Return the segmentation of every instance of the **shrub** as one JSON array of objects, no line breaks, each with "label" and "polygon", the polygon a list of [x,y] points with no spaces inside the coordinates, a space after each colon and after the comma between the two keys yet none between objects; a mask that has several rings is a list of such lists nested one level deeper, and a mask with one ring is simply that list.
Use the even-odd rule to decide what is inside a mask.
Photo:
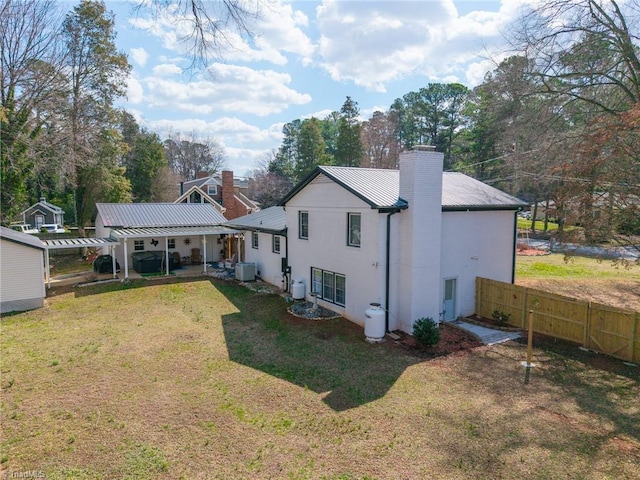
[{"label": "shrub", "polygon": [[430,317],[424,317],[415,321],[413,325],[413,335],[415,339],[425,346],[429,346],[436,345],[440,339],[440,333],[438,324]]},{"label": "shrub", "polygon": [[497,324],[501,326],[505,326],[509,324],[509,322],[511,315],[504,312],[498,310],[494,310],[492,314],[492,318]]}]

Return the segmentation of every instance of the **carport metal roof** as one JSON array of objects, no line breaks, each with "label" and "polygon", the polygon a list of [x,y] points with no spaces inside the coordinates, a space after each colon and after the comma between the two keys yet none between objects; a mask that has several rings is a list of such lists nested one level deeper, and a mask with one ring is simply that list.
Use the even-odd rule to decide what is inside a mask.
[{"label": "carport metal roof", "polygon": [[188,236],[205,235],[234,234],[240,232],[237,230],[220,226],[201,226],[199,227],[146,227],[132,228],[112,229],[111,234],[114,238],[140,238],[153,236],[158,237]]},{"label": "carport metal roof", "polygon": [[57,239],[41,240],[46,250],[57,249],[81,248],[86,247],[106,247],[119,244],[119,240],[110,238],[67,238],[63,239]]}]

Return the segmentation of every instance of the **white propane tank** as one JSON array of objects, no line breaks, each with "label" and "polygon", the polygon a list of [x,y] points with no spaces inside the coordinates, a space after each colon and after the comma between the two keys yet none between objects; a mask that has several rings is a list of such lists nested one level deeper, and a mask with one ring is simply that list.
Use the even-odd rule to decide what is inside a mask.
[{"label": "white propane tank", "polygon": [[371,343],[382,341],[385,335],[385,312],[379,303],[371,303],[365,314],[365,340]]},{"label": "white propane tank", "polygon": [[303,279],[292,279],[291,295],[294,300],[305,299],[305,285]]}]

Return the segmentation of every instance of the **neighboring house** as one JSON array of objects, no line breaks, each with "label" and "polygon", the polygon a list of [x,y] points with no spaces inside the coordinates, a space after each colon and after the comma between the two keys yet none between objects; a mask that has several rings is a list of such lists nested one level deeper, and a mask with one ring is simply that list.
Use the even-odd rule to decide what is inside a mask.
[{"label": "neighboring house", "polygon": [[[220,226],[228,220],[211,204],[177,203],[137,203],[127,204],[97,203],[96,238],[108,237],[120,240],[120,244],[115,249],[116,258],[124,272],[126,279],[132,262],[132,254],[136,252],[149,251],[165,251],[167,274],[170,264],[169,257],[177,253],[183,263],[202,264],[205,272],[207,262],[217,262],[225,259],[220,257],[221,236],[238,233],[234,230]],[[103,253],[110,253],[103,249]]]},{"label": "neighboring house", "polygon": [[243,188],[244,184],[238,179],[234,179],[232,171],[223,171],[221,175],[206,176],[206,174],[195,180],[180,183],[180,196],[174,203],[211,203],[222,213],[229,219],[233,219],[242,216],[258,211],[259,207],[245,195],[247,189]]},{"label": "neighboring house", "polygon": [[437,321],[474,313],[475,277],[480,276],[507,282],[513,282],[516,239],[516,212],[526,204],[518,199],[461,173],[443,173],[443,155],[426,146],[401,154],[399,171],[344,167],[318,167],[280,202],[286,213],[288,261],[292,279],[305,281],[307,299],[310,292],[317,292],[321,303],[360,325],[365,324],[365,312],[371,302],[380,303],[387,313],[387,330],[400,330],[411,333],[413,322],[422,317],[430,317]]},{"label": "neighboring house", "polygon": [[33,205],[21,213],[20,216],[24,224],[29,224],[39,231],[46,224],[56,224],[64,227],[64,211],[60,208],[46,201],[45,197],[41,197],[38,203]]},{"label": "neighboring house", "polygon": [[276,285],[284,290],[288,284],[286,265],[287,240],[286,233],[286,215],[283,206],[275,206],[229,221],[223,225],[237,230],[244,231],[244,262],[255,263],[256,267],[256,275],[266,282]]},{"label": "neighboring house", "polygon": [[0,227],[0,263],[2,267],[0,271],[0,312],[22,311],[43,307],[45,294],[44,275],[44,258],[45,246],[37,237],[12,230],[4,227]]}]

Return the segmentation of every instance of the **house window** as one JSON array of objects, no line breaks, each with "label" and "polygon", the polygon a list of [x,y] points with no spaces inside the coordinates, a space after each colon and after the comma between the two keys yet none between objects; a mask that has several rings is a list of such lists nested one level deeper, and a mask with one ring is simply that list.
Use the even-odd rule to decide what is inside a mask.
[{"label": "house window", "polygon": [[279,254],[280,252],[280,236],[276,235],[273,235],[272,240],[272,247],[273,253],[275,253]]},{"label": "house window", "polygon": [[312,268],[312,291],[319,293],[318,297],[326,301],[342,306],[346,306],[346,278],[344,275],[316,268]]},{"label": "house window", "polygon": [[358,213],[348,213],[348,237],[347,242],[349,246],[360,247],[361,243],[361,215]]},{"label": "house window", "polygon": [[144,251],[145,247],[144,242],[144,240],[134,240],[134,251]]},{"label": "house window", "polygon": [[209,196],[213,196],[217,195],[217,185],[208,185],[207,188],[207,193]]},{"label": "house window", "polygon": [[309,233],[309,226],[308,224],[309,216],[307,211],[299,211],[299,238],[304,239],[308,239]]},{"label": "house window", "polygon": [[175,239],[170,238],[169,240],[168,238],[168,249],[174,249],[176,248]]},{"label": "house window", "polygon": [[257,249],[259,248],[259,240],[258,233],[256,232],[252,232],[252,248]]},{"label": "house window", "polygon": [[316,292],[319,294],[323,293],[322,292],[322,269],[312,268],[312,292]]}]

